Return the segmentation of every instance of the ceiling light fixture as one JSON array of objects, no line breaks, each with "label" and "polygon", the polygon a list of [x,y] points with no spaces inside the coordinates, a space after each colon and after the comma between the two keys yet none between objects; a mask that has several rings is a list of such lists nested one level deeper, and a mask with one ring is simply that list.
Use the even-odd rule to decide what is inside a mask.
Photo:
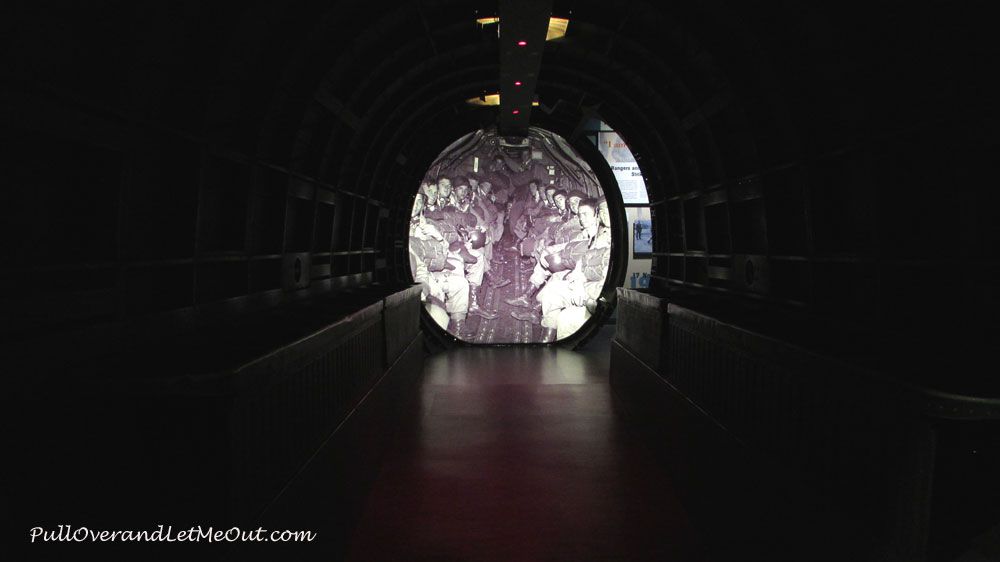
[{"label": "ceiling light fixture", "polygon": [[[497,93],[491,93],[489,94],[482,94],[476,97],[467,99],[466,104],[474,106],[500,106],[500,95]],[[530,105],[538,107],[539,103],[536,98]]]},{"label": "ceiling light fixture", "polygon": [[546,41],[549,41],[561,38],[565,36],[568,28],[569,20],[565,18],[561,18],[551,17],[550,19],[546,37]]},{"label": "ceiling light fixture", "polygon": [[466,100],[466,103],[470,105],[483,106],[498,106],[500,103],[500,96],[496,93],[490,93],[486,94],[482,94],[474,98],[470,98]]},{"label": "ceiling light fixture", "polygon": [[[569,19],[565,18],[551,17],[549,23],[545,40],[548,41],[559,39],[565,36],[569,25]],[[484,27],[487,25],[494,25],[499,23],[500,19],[498,16],[478,18],[475,20],[480,26]],[[499,25],[498,27],[498,37],[499,35]]]}]

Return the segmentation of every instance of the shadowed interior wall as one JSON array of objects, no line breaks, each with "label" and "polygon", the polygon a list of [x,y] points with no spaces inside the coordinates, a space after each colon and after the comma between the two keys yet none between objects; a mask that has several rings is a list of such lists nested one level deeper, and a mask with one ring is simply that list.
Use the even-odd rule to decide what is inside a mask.
[{"label": "shadowed interior wall", "polygon": [[[25,393],[56,412],[61,402],[48,400],[54,373],[67,381],[109,369],[127,386],[137,372],[123,355],[166,368],[134,342],[154,342],[162,353],[182,333],[195,348],[204,342],[193,327],[239,325],[243,313],[263,311],[251,336],[291,336],[266,313],[287,304],[318,323],[314,298],[346,314],[355,297],[336,291],[378,282],[410,284],[407,236],[414,188],[443,147],[467,132],[496,125],[495,108],[469,106],[464,100],[498,90],[499,52],[496,28],[477,26],[474,18],[496,14],[496,2],[429,0],[401,3],[303,0],[295,2],[24,2],[0,16],[0,233],[0,351],[14,402]],[[653,232],[652,286],[659,294],[697,294],[724,311],[740,309],[748,329],[765,316],[798,315],[838,336],[851,327],[851,340],[827,338],[843,356],[877,355],[889,368],[961,386],[969,381],[992,385],[997,339],[1000,203],[995,178],[997,115],[995,22],[975,6],[938,3],[748,2],[717,0],[675,3],[554,0],[552,13],[569,19],[567,35],[545,45],[531,122],[579,146],[586,123],[598,118],[620,133],[637,159],[648,188]],[[275,456],[286,472],[291,454],[306,456],[304,447]],[[69,424],[88,419],[83,409],[64,412]],[[85,443],[69,442],[85,458],[96,458]],[[55,433],[35,446],[63,443]],[[20,440],[31,434],[7,423]],[[274,411],[301,411],[289,402]],[[148,416],[137,401],[124,405]]]},{"label": "shadowed interior wall", "polygon": [[[429,1],[386,9],[362,3],[163,4],[141,8],[27,5],[6,24],[4,213],[4,336],[19,338],[236,299],[272,301],[298,290],[318,291],[371,279],[408,279],[405,233],[407,197],[436,153],[460,134],[495,120],[491,109],[468,107],[461,101],[497,86],[496,30],[472,22],[492,5]],[[626,138],[648,179],[655,231],[654,284],[680,284],[843,318],[888,331],[912,332],[919,323],[983,321],[996,311],[996,191],[986,188],[996,111],[989,103],[992,87],[983,67],[996,51],[977,14],[964,8],[870,4],[861,12],[834,2],[791,8],[714,2],[667,6],[636,2],[610,8],[601,2],[556,2],[554,10],[572,20],[567,37],[548,43],[538,89],[537,123],[571,137],[585,115],[598,114]],[[929,293],[946,297],[948,306],[925,306]]]}]

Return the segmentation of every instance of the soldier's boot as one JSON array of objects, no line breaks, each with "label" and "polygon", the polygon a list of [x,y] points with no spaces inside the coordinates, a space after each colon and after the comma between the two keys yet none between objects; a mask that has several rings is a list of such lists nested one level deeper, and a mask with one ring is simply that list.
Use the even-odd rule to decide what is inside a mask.
[{"label": "soldier's boot", "polygon": [[497,318],[497,314],[481,308],[478,303],[478,292],[479,286],[472,285],[474,286],[470,286],[470,303],[468,311],[468,314],[474,314],[482,317],[487,320],[491,320]]},{"label": "soldier's boot", "polygon": [[540,340],[543,343],[550,343],[555,341],[556,337],[556,328],[544,328],[541,335]]},{"label": "soldier's boot", "polygon": [[539,286],[532,285],[531,290],[527,293],[516,298],[509,299],[505,299],[506,303],[512,306],[528,308],[533,308],[535,305],[535,298],[540,288]]},{"label": "soldier's boot", "polygon": [[511,316],[518,320],[523,321],[527,321],[533,324],[539,324],[541,320],[539,315],[536,310],[527,311],[517,310],[511,310]]},{"label": "soldier's boot", "polygon": [[487,273],[488,283],[494,288],[500,288],[505,286],[511,283],[510,279],[498,279],[496,275],[491,272]]}]

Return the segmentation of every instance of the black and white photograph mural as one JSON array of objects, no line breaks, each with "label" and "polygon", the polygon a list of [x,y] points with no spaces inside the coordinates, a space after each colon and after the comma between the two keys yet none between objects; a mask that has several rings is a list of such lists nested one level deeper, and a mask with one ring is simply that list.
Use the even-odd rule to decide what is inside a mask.
[{"label": "black and white photograph mural", "polygon": [[495,130],[479,130],[458,140],[442,152],[422,180],[412,208],[409,235],[409,257],[414,280],[421,285],[424,308],[438,325],[460,340],[477,343],[518,343],[551,342],[566,338],[580,329],[593,313],[608,273],[612,241],[610,215],[604,193],[592,169],[564,139],[543,129],[531,128],[527,137],[514,142],[497,135]]}]

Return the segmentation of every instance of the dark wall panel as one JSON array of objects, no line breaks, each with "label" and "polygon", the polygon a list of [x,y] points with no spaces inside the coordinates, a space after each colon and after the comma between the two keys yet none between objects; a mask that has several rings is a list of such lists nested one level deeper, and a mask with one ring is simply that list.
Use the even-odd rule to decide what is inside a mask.
[{"label": "dark wall panel", "polygon": [[127,211],[123,236],[124,255],[139,260],[192,257],[194,253],[194,230],[198,198],[199,173],[202,161],[199,147],[185,140],[164,135],[153,137],[135,152],[125,202]]},{"label": "dark wall panel", "polygon": [[8,264],[74,263],[113,260],[117,257],[119,200],[126,157],[119,152],[30,132],[8,130],[0,136],[4,140],[5,152],[0,169],[4,182],[0,195],[4,242],[1,257]]},{"label": "dark wall panel", "polygon": [[247,224],[247,214],[251,181],[251,169],[248,165],[217,157],[210,157],[206,163],[199,219],[200,251],[205,252],[244,250],[246,242]]}]

